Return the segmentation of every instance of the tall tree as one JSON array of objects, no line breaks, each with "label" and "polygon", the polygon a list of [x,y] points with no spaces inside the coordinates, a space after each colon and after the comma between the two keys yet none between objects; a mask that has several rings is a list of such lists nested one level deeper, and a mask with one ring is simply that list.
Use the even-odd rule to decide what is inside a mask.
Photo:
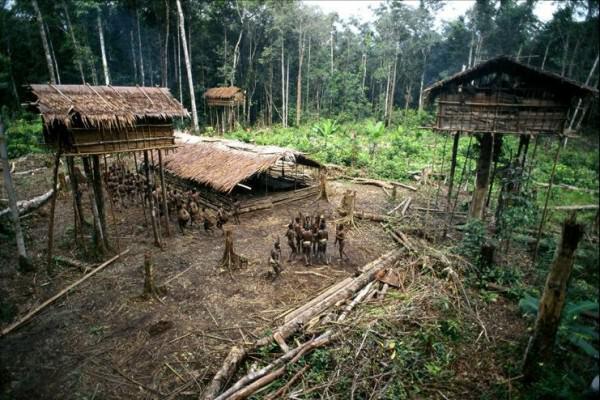
[{"label": "tall tree", "polygon": [[194,131],[198,131],[199,129],[198,117],[196,108],[196,104],[193,81],[190,57],[188,49],[184,20],[184,16],[180,0],[176,0],[177,7],[179,19],[179,30],[181,37],[181,43],[183,48],[184,56],[186,67],[187,78],[189,89],[193,127]]},{"label": "tall tree", "polygon": [[39,7],[37,0],[31,0],[36,16],[38,24],[44,52],[46,60],[50,82],[55,85],[57,82],[53,59],[51,54],[50,49],[48,38],[46,34],[45,25],[42,14]]},{"label": "tall tree", "polygon": [[101,16],[102,10],[99,5],[97,12],[97,26],[100,44],[101,55],[105,84],[106,86],[110,85],[110,76],[105,47],[105,43]]}]

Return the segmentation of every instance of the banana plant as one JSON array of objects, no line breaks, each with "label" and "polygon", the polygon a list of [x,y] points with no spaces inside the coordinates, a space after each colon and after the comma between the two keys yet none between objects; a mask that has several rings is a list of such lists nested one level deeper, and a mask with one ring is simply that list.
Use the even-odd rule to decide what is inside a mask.
[{"label": "banana plant", "polygon": [[[585,325],[580,322],[582,313],[587,312],[593,312],[598,313],[599,305],[597,302],[589,301],[582,301],[573,303],[567,303],[563,310],[558,332],[560,338],[566,339],[574,346],[589,356],[597,360],[599,359],[599,351],[594,347],[593,343],[598,341],[599,337],[598,331],[593,326]],[[536,317],[539,307],[539,299],[526,294],[526,296],[520,300],[519,305],[522,312]]]},{"label": "banana plant", "polygon": [[337,120],[325,119],[320,123],[314,124],[312,128],[313,133],[314,133],[322,138],[324,142],[324,149],[327,149],[328,139],[329,137],[333,137],[338,130],[339,126]]},{"label": "banana plant", "polygon": [[385,126],[383,122],[379,121],[375,122],[371,120],[368,120],[365,129],[369,144],[369,154],[372,161],[375,154],[377,146],[379,140],[383,135],[385,131]]}]

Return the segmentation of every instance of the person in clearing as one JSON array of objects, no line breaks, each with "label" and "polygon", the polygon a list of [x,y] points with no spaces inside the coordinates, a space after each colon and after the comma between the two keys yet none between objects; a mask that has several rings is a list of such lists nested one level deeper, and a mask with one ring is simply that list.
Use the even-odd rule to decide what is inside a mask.
[{"label": "person in clearing", "polygon": [[328,265],[327,252],[328,233],[324,219],[321,219],[319,230],[317,232],[317,241],[318,245],[317,252],[317,259],[322,261],[324,264]]},{"label": "person in clearing", "polygon": [[281,251],[279,237],[278,237],[273,246],[270,253],[269,264],[273,268],[274,274],[273,279],[277,278],[280,274],[282,270],[281,263]]},{"label": "person in clearing", "polygon": [[334,247],[337,243],[338,246],[340,258],[340,262],[343,262],[344,249],[345,243],[345,236],[344,225],[342,224],[338,224],[336,228],[336,234],[335,238]]},{"label": "person in clearing", "polygon": [[302,232],[302,249],[306,266],[308,266],[312,265],[311,263],[312,253],[311,255],[312,236],[313,238],[312,232],[309,225],[308,229],[304,229]]},{"label": "person in clearing", "polygon": [[286,237],[291,251],[288,260],[288,262],[292,260],[292,258],[296,259],[295,258],[297,254],[296,238],[296,234],[294,229],[294,225],[290,223],[288,226],[288,229],[285,235]]}]

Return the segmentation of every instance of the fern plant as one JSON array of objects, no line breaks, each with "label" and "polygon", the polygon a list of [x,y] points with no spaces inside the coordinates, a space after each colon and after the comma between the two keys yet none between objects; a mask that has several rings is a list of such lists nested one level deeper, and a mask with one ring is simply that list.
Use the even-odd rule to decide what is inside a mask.
[{"label": "fern plant", "polygon": [[[591,301],[581,301],[573,303],[567,303],[563,310],[559,327],[558,334],[559,339],[567,341],[587,355],[597,360],[599,359],[599,353],[594,344],[598,342],[599,336],[597,329],[591,326],[583,324],[580,320],[583,312],[593,312],[598,313],[599,309],[599,303]],[[536,317],[539,307],[539,298],[527,295],[520,300],[519,305],[522,312]]]}]

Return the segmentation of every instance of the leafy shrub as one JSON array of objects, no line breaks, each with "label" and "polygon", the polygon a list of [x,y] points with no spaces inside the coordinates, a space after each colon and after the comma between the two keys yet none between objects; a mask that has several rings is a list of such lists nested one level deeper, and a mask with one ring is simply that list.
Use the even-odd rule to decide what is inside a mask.
[{"label": "leafy shrub", "polygon": [[11,122],[6,131],[9,158],[14,158],[22,156],[29,153],[36,153],[43,152],[42,126],[41,119],[28,116],[24,116],[26,117],[17,119]]}]

